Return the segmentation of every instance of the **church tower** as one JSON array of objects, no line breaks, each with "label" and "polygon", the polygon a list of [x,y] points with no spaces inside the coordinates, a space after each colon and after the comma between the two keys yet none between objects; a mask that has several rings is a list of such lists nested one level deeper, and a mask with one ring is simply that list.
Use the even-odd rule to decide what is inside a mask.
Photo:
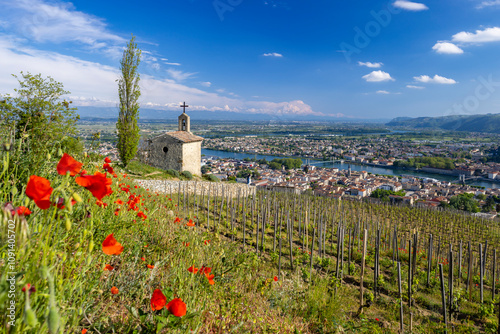
[{"label": "church tower", "polygon": [[190,129],[190,118],[184,111],[178,118],[178,131],[182,131],[191,132]]}]

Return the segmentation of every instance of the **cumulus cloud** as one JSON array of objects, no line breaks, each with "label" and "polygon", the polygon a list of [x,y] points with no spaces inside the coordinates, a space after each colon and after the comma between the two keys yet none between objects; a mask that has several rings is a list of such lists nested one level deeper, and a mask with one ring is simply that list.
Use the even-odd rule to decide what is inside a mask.
[{"label": "cumulus cloud", "polygon": [[201,85],[205,87],[211,87],[212,83],[210,82],[200,82],[200,86]]},{"label": "cumulus cloud", "polygon": [[183,81],[197,74],[198,73],[194,73],[184,72],[179,70],[171,69],[167,69],[167,73],[176,81]]},{"label": "cumulus cloud", "polygon": [[440,41],[435,44],[432,48],[436,53],[443,54],[463,54],[464,52],[463,50],[454,44],[449,42],[444,42]]},{"label": "cumulus cloud", "polygon": [[368,82],[381,82],[390,81],[394,81],[396,80],[392,78],[389,73],[379,70],[378,71],[374,71],[362,77],[364,79]]},{"label": "cumulus cloud", "polygon": [[398,0],[393,3],[393,6],[399,8],[410,11],[421,11],[430,9],[424,4],[403,0]]},{"label": "cumulus cloud", "polygon": [[379,90],[375,93],[380,94],[386,94],[384,95],[390,94],[390,92],[385,90]]},{"label": "cumulus cloud", "polygon": [[422,90],[420,89],[425,89],[425,87],[421,86],[412,85],[408,85],[405,87],[412,89],[417,89]]},{"label": "cumulus cloud", "polygon": [[452,41],[460,43],[479,43],[492,42],[496,42],[500,41],[500,27],[495,27],[491,28],[487,28],[483,30],[476,30],[475,33],[462,31],[452,36]]},{"label": "cumulus cloud", "polygon": [[378,62],[373,63],[371,62],[364,62],[358,61],[358,65],[361,66],[365,66],[369,68],[380,68],[383,64],[384,63]]},{"label": "cumulus cloud", "polygon": [[457,82],[453,79],[447,78],[437,75],[433,77],[431,77],[427,75],[421,75],[413,78],[418,82],[425,83],[445,84],[456,84]]},{"label": "cumulus cloud", "polygon": [[268,57],[276,57],[280,58],[284,56],[283,55],[279,53],[274,52],[272,53],[264,53],[263,56]]},{"label": "cumulus cloud", "polygon": [[500,0],[493,0],[489,1],[483,1],[476,7],[479,9],[486,8],[484,7],[500,6]]}]

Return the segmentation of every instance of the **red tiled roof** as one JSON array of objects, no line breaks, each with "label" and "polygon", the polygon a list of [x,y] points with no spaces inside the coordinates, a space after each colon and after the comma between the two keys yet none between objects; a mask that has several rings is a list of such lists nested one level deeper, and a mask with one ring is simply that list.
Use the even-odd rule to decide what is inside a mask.
[{"label": "red tiled roof", "polygon": [[193,142],[202,141],[204,138],[192,134],[192,133],[185,131],[177,131],[173,132],[168,132],[164,134],[172,137],[182,142],[189,143],[189,142]]}]

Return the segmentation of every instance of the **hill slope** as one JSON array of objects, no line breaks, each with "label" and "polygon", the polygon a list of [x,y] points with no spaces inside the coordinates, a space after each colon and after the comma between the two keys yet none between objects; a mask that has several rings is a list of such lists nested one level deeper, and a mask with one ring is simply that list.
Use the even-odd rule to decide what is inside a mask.
[{"label": "hill slope", "polygon": [[385,125],[392,126],[402,126],[417,129],[437,128],[445,130],[479,132],[500,133],[500,114],[488,114],[484,115],[458,115],[439,117],[427,117],[411,118],[403,117],[394,119]]}]

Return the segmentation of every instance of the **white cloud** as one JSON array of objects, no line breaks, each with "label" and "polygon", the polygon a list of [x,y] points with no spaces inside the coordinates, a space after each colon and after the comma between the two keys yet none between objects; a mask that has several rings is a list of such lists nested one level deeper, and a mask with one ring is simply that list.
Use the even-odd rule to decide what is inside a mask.
[{"label": "white cloud", "polygon": [[374,63],[370,62],[364,62],[358,61],[358,65],[361,66],[365,66],[369,68],[380,68],[383,64],[384,63],[378,62]]},{"label": "white cloud", "polygon": [[385,90],[379,90],[375,93],[380,94],[385,94],[386,95],[391,93]]},{"label": "white cloud", "polygon": [[212,83],[210,82],[200,82],[200,86],[201,85],[205,87],[211,87]]},{"label": "white cloud", "polygon": [[47,3],[41,0],[20,0],[14,1],[0,0],[0,4],[9,10],[9,14],[5,17],[16,32],[27,38],[33,39],[38,42],[52,42],[56,43],[71,42],[79,42],[94,48],[105,48],[109,44],[124,43],[125,39],[108,31],[105,23],[101,19],[85,13],[75,10],[74,6],[70,3],[54,1]]},{"label": "white cloud", "polygon": [[487,7],[496,6],[500,6],[500,0],[492,0],[490,1],[483,1],[476,7],[479,9],[481,9]]},{"label": "white cloud", "polygon": [[417,82],[426,83],[446,84],[454,84],[458,83],[455,80],[447,78],[437,75],[431,78],[430,76],[424,75],[420,75],[422,76],[414,77],[414,78]]},{"label": "white cloud", "polygon": [[464,52],[463,50],[454,44],[449,42],[444,42],[440,41],[435,44],[435,45],[431,48],[437,52],[435,53],[444,54],[463,54]]},{"label": "white cloud", "polygon": [[420,89],[425,89],[425,87],[421,86],[412,85],[408,85],[405,87],[412,89],[417,89],[422,90]]},{"label": "white cloud", "polygon": [[392,78],[389,73],[379,70],[378,71],[374,71],[362,77],[364,79],[368,82],[379,82],[390,81],[394,81],[396,80]]},{"label": "white cloud", "polygon": [[492,42],[496,42],[500,41],[500,27],[495,27],[491,28],[487,28],[483,30],[478,30],[474,33],[462,31],[452,36],[452,41],[460,43],[475,43]]},{"label": "white cloud", "polygon": [[393,3],[393,6],[399,8],[406,10],[413,11],[418,11],[427,10],[429,9],[425,4],[419,3],[403,0],[398,0]]},{"label": "white cloud", "polygon": [[181,66],[181,64],[176,62],[164,62],[164,64],[168,65],[177,66]]},{"label": "white cloud", "polygon": [[263,56],[268,57],[276,57],[280,58],[284,56],[283,55],[279,53],[275,53],[276,52],[272,53],[264,53]]},{"label": "white cloud", "polygon": [[198,73],[194,73],[184,72],[179,70],[171,69],[166,69],[167,73],[176,81],[183,81],[197,74]]}]

